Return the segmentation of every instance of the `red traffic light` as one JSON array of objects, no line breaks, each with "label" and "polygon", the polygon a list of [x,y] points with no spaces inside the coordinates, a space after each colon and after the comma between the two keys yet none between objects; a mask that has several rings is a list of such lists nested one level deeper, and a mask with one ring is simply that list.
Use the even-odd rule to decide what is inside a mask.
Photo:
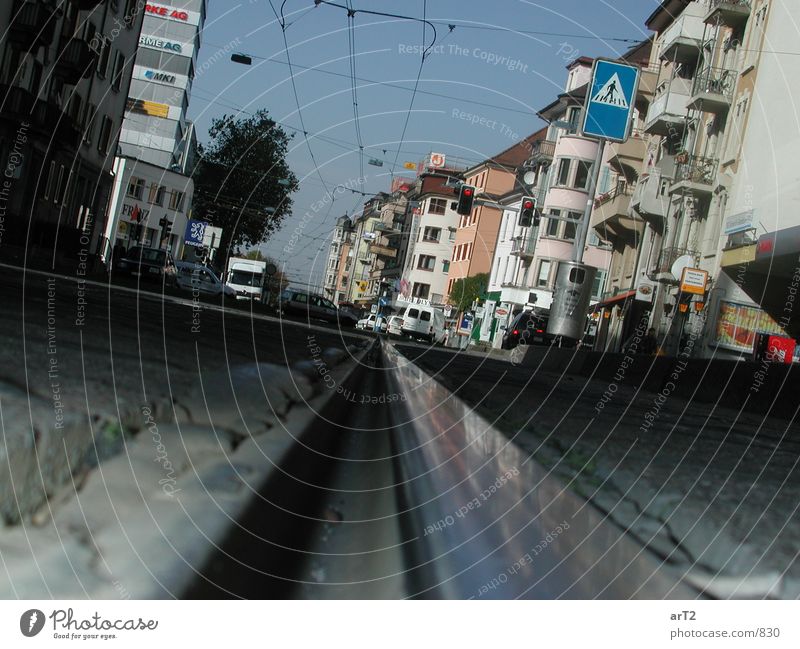
[{"label": "red traffic light", "polygon": [[530,209],[534,207],[534,205],[533,201],[529,200],[528,200],[523,203],[523,209]]},{"label": "red traffic light", "polygon": [[466,188],[463,190],[463,194],[466,196],[471,196],[472,194],[472,189],[470,188]]}]

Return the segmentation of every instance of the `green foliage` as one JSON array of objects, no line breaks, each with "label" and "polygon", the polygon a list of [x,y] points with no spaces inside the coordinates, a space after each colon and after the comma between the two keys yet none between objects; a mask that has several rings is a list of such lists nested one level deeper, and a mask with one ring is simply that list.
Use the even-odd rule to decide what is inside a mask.
[{"label": "green foliage", "polygon": [[489,277],[489,273],[481,273],[476,275],[461,279],[455,281],[449,295],[449,302],[456,307],[457,312],[462,312],[470,308],[475,300],[485,295],[488,285]]},{"label": "green foliage", "polygon": [[251,116],[234,118],[226,115],[214,120],[209,131],[210,143],[198,146],[198,161],[192,174],[195,184],[194,205],[193,210],[194,218],[203,219],[223,229],[220,252],[226,259],[237,246],[249,247],[265,241],[281,224],[286,215],[290,213],[292,204],[291,193],[297,188],[297,180],[285,160],[290,138],[268,115],[267,111],[261,110]]}]

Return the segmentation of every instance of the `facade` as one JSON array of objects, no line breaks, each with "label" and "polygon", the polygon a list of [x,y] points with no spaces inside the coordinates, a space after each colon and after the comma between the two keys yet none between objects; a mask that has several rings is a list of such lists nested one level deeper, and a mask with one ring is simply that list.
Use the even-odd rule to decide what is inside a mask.
[{"label": "facade", "polygon": [[[118,243],[127,248],[135,244],[170,249],[177,258],[186,255],[193,261],[195,249],[183,246],[186,222],[191,215],[193,181],[190,176],[194,162],[196,139],[193,125],[185,119],[206,11],[206,0],[168,0],[160,3],[147,3],[137,50],[115,166],[123,172],[116,177],[105,235],[112,245]],[[160,222],[165,216],[171,221],[171,233],[162,240]],[[133,202],[140,206],[135,214],[144,220],[137,223],[131,219]]]},{"label": "facade", "polygon": [[106,213],[112,189],[113,160],[132,75],[132,63],[143,19],[140,4],[135,1],[99,2],[64,2],[59,9],[54,3],[42,1],[6,2],[0,10],[0,33],[5,34],[0,45],[0,96],[4,97],[0,119],[0,156],[9,175],[0,193],[0,209],[4,247],[27,246],[56,252],[56,257],[86,260],[105,251],[108,243],[101,237],[106,228]]},{"label": "facade", "polygon": [[338,304],[338,292],[340,285],[342,275],[340,265],[341,265],[342,249],[346,242],[349,246],[349,237],[351,229],[351,222],[348,216],[346,215],[338,219],[334,228],[326,262],[325,271],[325,275],[323,283],[323,295]]},{"label": "facade", "polygon": [[[785,128],[793,119],[787,98],[797,86],[794,72],[762,49],[767,42],[774,51],[793,41],[787,27],[793,18],[788,3],[781,1],[665,0],[646,22],[655,35],[649,65],[658,69],[655,91],[641,125],[647,151],[630,198],[630,215],[644,223],[637,251],[636,276],[627,300],[647,304],[648,325],[657,328],[664,352],[675,355],[688,344],[688,332],[693,332],[692,355],[734,358],[752,352],[756,331],[798,335],[796,319],[785,319],[787,285],[791,284],[800,246],[791,233],[798,224],[788,152],[797,144],[797,130]],[[681,290],[681,276],[687,267],[706,273],[706,284],[695,293]],[[633,324],[642,319],[623,305],[620,315]]]},{"label": "facade", "polygon": [[414,194],[414,200],[418,205],[411,214],[411,224],[408,235],[408,250],[400,289],[401,297],[427,300],[434,304],[444,304],[447,289],[449,270],[457,227],[460,217],[453,207],[454,199],[453,180],[457,181],[460,175],[456,172],[430,172],[420,175]]},{"label": "facade", "polygon": [[[499,207],[476,204],[471,214],[461,216],[457,228],[447,286],[446,295],[450,294],[455,281],[479,274],[490,272],[502,211]],[[526,138],[495,156],[464,171],[463,175],[465,183],[476,187],[476,198],[491,201],[515,189],[517,167],[531,154],[532,138]]]},{"label": "facade", "polygon": [[376,301],[378,297],[379,283],[370,278],[375,260],[374,255],[370,250],[370,246],[378,236],[374,226],[382,220],[381,205],[389,199],[390,195],[384,192],[380,192],[365,203],[361,214],[353,218],[353,225],[352,244],[348,253],[351,264],[349,283],[346,301],[363,307],[368,306]]},{"label": "facade", "polygon": [[[193,180],[181,174],[125,157],[116,157],[114,170],[115,180],[109,213],[120,217],[112,222],[114,239],[110,241],[112,246],[122,245],[125,249],[138,244],[148,247],[162,247],[171,251],[176,258],[184,257],[184,237],[193,195]],[[160,220],[166,217],[171,224],[170,231],[163,241]],[[190,260],[195,261],[192,253]]]}]

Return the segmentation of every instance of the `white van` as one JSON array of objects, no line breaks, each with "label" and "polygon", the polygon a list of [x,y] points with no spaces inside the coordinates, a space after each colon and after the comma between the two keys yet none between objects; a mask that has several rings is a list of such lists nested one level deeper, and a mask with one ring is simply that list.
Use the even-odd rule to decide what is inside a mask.
[{"label": "white van", "polygon": [[432,343],[443,344],[445,335],[445,317],[443,311],[434,307],[414,304],[406,307],[402,315],[403,323],[401,329],[403,334],[411,337],[424,339]]}]

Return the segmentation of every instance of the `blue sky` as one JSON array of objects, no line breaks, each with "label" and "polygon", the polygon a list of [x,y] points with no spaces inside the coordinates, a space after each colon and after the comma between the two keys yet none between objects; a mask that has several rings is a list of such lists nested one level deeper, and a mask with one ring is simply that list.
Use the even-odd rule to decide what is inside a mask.
[{"label": "blue sky", "polygon": [[[655,0],[561,0],[557,2],[517,0],[429,0],[425,12],[437,31],[435,43],[431,27],[426,27],[424,43],[434,47],[424,63],[408,124],[406,118],[420,64],[423,39],[423,23],[356,13],[351,32],[346,10],[326,5],[314,6],[313,0],[286,0],[284,8],[286,35],[308,146],[301,132],[295,132],[288,161],[301,182],[290,218],[262,249],[283,264],[295,282],[319,281],[327,252],[326,239],[337,217],[358,210],[364,198],[340,189],[331,208],[313,209],[337,184],[371,193],[388,189],[391,169],[403,176],[402,162],[419,160],[432,150],[473,163],[497,153],[543,126],[534,114],[563,90],[567,63],[578,56],[618,56],[631,44],[619,39],[643,39],[649,35],[643,22],[659,3]],[[278,122],[301,130],[281,29],[268,0],[211,0],[189,111],[203,143],[213,116],[266,108]],[[343,5],[422,18],[424,0],[340,0]],[[350,47],[354,50],[358,123],[354,117]],[[243,52],[253,57],[252,67],[231,63],[230,52]],[[367,163],[372,157],[384,161],[381,168]],[[300,235],[289,254],[283,249]],[[359,135],[364,148],[363,161],[359,153]],[[276,11],[283,0],[271,0]],[[447,24],[457,24],[451,33]]]}]

